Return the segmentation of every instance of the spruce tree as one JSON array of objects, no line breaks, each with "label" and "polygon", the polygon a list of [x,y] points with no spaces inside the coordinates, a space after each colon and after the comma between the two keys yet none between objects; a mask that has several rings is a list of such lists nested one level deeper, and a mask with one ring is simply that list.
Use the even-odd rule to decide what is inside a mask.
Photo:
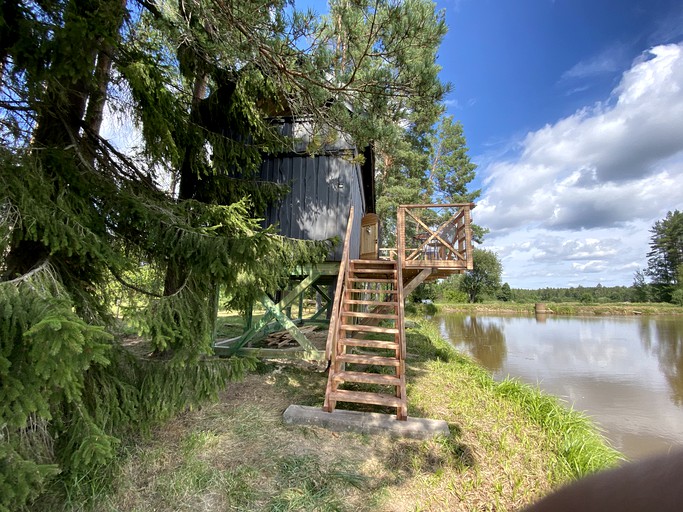
[{"label": "spruce tree", "polygon": [[[144,0],[75,0],[28,2],[10,0],[3,3],[0,27],[0,138],[0,420],[0,509],[22,507],[57,473],[68,485],[85,485],[108,468],[125,433],[139,431],[191,405],[216,395],[218,389],[253,363],[248,360],[221,361],[210,358],[215,293],[218,286],[234,308],[243,308],[259,294],[281,288],[293,266],[323,259],[332,243],[288,240],[261,226],[258,215],[265,205],[280,198],[284,190],[254,180],[262,157],[293,145],[270,121],[280,115],[308,117],[311,129],[311,153],[340,131],[364,145],[374,140],[381,145],[412,112],[433,112],[444,93],[434,58],[445,29],[443,18],[427,0],[360,2],[334,1],[325,17],[295,10],[287,1],[171,2]],[[114,297],[122,290],[130,297],[125,315],[156,348],[158,357],[134,358],[120,343],[113,314]],[[141,137],[137,148],[119,148],[116,140],[102,137],[101,127],[119,115],[132,120]],[[163,181],[179,183],[179,194],[174,194]]]}]

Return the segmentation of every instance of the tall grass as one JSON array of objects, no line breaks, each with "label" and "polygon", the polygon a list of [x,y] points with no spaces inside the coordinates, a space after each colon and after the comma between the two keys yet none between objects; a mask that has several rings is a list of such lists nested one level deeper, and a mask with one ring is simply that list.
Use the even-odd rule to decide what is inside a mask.
[{"label": "tall grass", "polygon": [[417,320],[417,331],[424,336],[411,338],[411,350],[416,349],[420,358],[436,358],[457,364],[460,371],[468,373],[481,389],[489,391],[513,404],[520,411],[543,429],[547,436],[557,459],[555,481],[579,478],[603,469],[615,466],[623,459],[622,455],[610,446],[597,427],[585,414],[569,408],[556,397],[546,394],[538,388],[513,379],[496,382],[489,373],[469,358],[459,353],[442,338],[436,325],[429,321]]}]

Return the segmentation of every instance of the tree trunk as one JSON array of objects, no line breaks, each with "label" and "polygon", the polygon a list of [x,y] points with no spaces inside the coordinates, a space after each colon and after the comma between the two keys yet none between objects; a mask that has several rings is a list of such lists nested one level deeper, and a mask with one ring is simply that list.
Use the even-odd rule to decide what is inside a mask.
[{"label": "tree trunk", "polygon": [[[121,9],[118,23],[112,23],[110,10],[102,12],[104,3],[87,0],[71,0],[65,11],[63,28],[54,30],[55,49],[54,56],[49,64],[50,78],[46,83],[46,88],[36,111],[37,125],[34,131],[33,144],[46,179],[54,185],[53,198],[65,193],[73,178],[73,168],[79,166],[84,153],[80,138],[80,133],[91,89],[97,51],[102,42],[89,34],[102,33],[102,25],[114,32],[109,34],[112,39],[117,36],[126,9]],[[37,240],[28,239],[24,230],[16,233],[6,259],[7,269],[4,278],[15,276],[26,272],[48,257],[52,249],[40,241],[40,233]],[[123,0],[110,0],[120,4]]]}]

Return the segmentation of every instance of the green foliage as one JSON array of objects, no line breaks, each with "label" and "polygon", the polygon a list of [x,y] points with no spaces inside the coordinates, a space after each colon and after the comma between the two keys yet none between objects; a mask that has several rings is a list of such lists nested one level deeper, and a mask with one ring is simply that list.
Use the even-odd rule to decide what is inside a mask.
[{"label": "green foliage", "polygon": [[436,289],[433,283],[423,283],[418,285],[415,290],[411,293],[410,298],[411,302],[420,303],[424,301],[434,301],[436,298]]},{"label": "green foliage", "polygon": [[634,281],[632,286],[633,292],[633,301],[638,302],[649,302],[651,299],[651,290],[649,284],[645,280],[645,275],[641,271],[637,271],[634,275]]},{"label": "green foliage", "polygon": [[[438,116],[445,87],[439,80],[435,54],[446,29],[443,16],[429,0],[361,2],[333,1],[325,18],[299,12],[287,1],[274,1],[265,10],[261,1],[172,3],[68,0],[61,2],[5,2],[2,12],[12,16],[1,28],[12,36],[0,51],[1,97],[0,150],[0,386],[0,506],[21,507],[58,471],[70,490],[94,481],[114,457],[126,430],[137,431],[214,395],[227,380],[237,377],[249,362],[208,361],[218,293],[228,298],[229,307],[244,309],[260,294],[280,289],[294,266],[323,260],[333,241],[310,242],[286,239],[263,227],[257,216],[286,193],[286,188],[253,180],[263,157],[292,147],[293,140],[278,132],[273,116],[307,116],[312,132],[309,150],[315,151],[339,131],[349,134],[361,147],[373,140],[380,144],[402,137],[406,119],[422,136]],[[117,306],[153,344],[155,359],[131,358],[112,335],[112,312]],[[99,133],[105,111],[132,121],[142,136],[138,146],[122,153]],[[169,184],[180,184],[176,198]]]},{"label": "green foliage", "polygon": [[648,255],[648,266],[644,273],[652,279],[652,289],[658,301],[667,302],[672,300],[672,294],[676,288],[682,284],[679,278],[679,268],[683,263],[683,212],[676,210],[672,212],[670,210],[664,219],[657,221],[650,230],[652,234]]},{"label": "green foliage", "polygon": [[76,314],[63,285],[56,280],[54,270],[47,263],[29,275],[0,285],[0,458],[0,510],[19,506],[38,494],[49,478],[61,473],[64,480],[82,483],[107,467],[116,454],[122,434],[136,432],[189,407],[216,397],[217,390],[253,366],[254,361],[235,359],[228,362],[217,360],[196,360],[192,365],[178,359],[139,360],[112,342],[112,337],[100,326],[88,324]]},{"label": "green foliage", "polygon": [[464,303],[468,302],[468,297],[466,293],[460,290],[460,282],[463,275],[455,274],[435,284],[437,300],[449,303]]},{"label": "green foliage", "polygon": [[[454,203],[473,202],[480,194],[480,190],[468,191],[468,185],[475,177],[476,165],[470,161],[462,126],[459,122],[455,122],[453,116],[446,116],[436,111],[436,116],[428,120],[424,114],[405,131],[399,131],[383,144],[377,144],[376,148],[379,155],[377,185],[378,189],[377,212],[382,222],[382,245],[388,248],[396,244],[394,238],[396,211],[399,204],[435,203]],[[472,226],[474,240],[481,241],[487,230],[479,226]],[[438,128],[432,127],[439,120]]]},{"label": "green foliage", "polygon": [[480,195],[481,191],[477,190],[471,192],[467,190],[467,186],[475,177],[476,165],[470,161],[462,124],[454,121],[453,116],[442,116],[437,133],[433,136],[431,145],[432,149],[429,177],[433,190],[432,194],[446,203],[465,203],[472,202]]},{"label": "green foliage", "polygon": [[460,280],[459,285],[461,291],[467,294],[470,302],[476,302],[480,300],[484,294],[493,294],[500,286],[500,279],[502,272],[502,266],[498,257],[494,252],[487,250],[475,248],[473,252],[473,270],[466,272]]},{"label": "green foliage", "polygon": [[512,300],[512,291],[508,283],[507,282],[503,284],[498,292],[497,296],[498,300],[505,302]]}]

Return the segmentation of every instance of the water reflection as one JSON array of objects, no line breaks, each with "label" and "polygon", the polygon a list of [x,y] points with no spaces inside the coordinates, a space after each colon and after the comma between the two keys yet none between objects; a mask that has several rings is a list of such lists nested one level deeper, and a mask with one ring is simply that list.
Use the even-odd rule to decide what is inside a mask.
[{"label": "water reflection", "polygon": [[475,316],[450,315],[443,318],[442,328],[448,339],[455,340],[464,345],[469,353],[482,364],[491,370],[496,371],[501,369],[507,356],[507,348],[503,331],[498,325],[482,320]]},{"label": "water reflection", "polygon": [[436,317],[442,333],[459,350],[468,353],[491,371],[497,380],[511,375],[531,384],[538,384],[546,391],[564,399],[576,409],[585,411],[596,419],[617,449],[634,458],[669,450],[672,446],[683,443],[683,317],[577,317],[551,316],[543,318],[523,316],[475,316],[459,314],[449,314]]},{"label": "water reflection", "polygon": [[676,318],[664,318],[655,320],[643,318],[641,322],[641,339],[646,350],[657,357],[660,367],[666,378],[672,392],[672,399],[678,406],[683,405],[683,322]]}]

